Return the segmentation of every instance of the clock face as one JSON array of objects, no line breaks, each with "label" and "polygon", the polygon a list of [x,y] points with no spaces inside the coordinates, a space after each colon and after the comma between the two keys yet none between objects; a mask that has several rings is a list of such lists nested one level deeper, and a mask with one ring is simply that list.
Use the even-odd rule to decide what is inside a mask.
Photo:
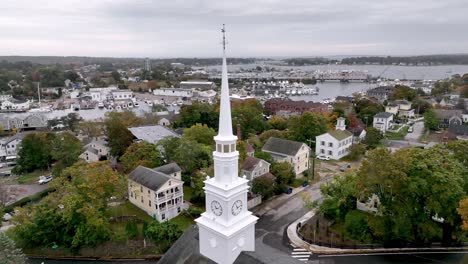
[{"label": "clock face", "polygon": [[218,216],[222,215],[223,211],[221,204],[218,201],[214,200],[211,203],[211,209],[214,215]]},{"label": "clock face", "polygon": [[237,215],[242,211],[242,208],[243,204],[241,200],[236,200],[232,206],[231,211],[232,209],[232,214],[236,216]]}]

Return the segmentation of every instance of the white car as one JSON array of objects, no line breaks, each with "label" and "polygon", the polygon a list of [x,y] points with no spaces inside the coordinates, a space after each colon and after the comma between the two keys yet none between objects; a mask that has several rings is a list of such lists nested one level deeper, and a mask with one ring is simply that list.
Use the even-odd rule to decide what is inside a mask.
[{"label": "white car", "polygon": [[320,155],[316,157],[318,158],[316,159],[323,160],[328,160],[326,161],[330,160],[330,156],[324,155]]},{"label": "white car", "polygon": [[51,181],[54,178],[51,176],[40,176],[39,179],[38,183],[41,184],[39,185],[45,184]]}]

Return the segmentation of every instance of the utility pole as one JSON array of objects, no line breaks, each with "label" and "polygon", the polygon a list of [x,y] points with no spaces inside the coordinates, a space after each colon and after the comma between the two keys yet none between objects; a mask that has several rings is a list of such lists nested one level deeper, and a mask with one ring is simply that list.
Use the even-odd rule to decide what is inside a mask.
[{"label": "utility pole", "polygon": [[[307,139],[306,142],[307,140],[310,149],[309,154],[309,159],[312,159],[312,180],[316,179],[315,178],[315,156],[312,151],[311,143],[315,143],[315,140],[311,139]],[[309,170],[310,168],[310,163],[309,165]],[[310,173],[310,170],[309,171]]]}]

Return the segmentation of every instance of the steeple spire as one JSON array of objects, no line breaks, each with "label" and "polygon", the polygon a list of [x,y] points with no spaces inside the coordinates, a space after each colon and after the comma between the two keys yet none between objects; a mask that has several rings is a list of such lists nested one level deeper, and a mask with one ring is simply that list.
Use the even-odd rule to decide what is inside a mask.
[{"label": "steeple spire", "polygon": [[220,107],[219,130],[218,137],[234,137],[232,131],[232,125],[230,103],[229,92],[228,79],[226,57],[226,47],[225,26],[223,23],[223,27],[221,31],[223,34],[223,54],[222,75],[221,90],[221,94],[220,101],[221,99]]}]

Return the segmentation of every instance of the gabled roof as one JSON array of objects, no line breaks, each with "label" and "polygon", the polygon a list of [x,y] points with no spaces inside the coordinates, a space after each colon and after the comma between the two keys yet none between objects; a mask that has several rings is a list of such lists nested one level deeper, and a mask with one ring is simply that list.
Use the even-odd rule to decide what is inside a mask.
[{"label": "gabled roof", "polygon": [[129,174],[129,179],[134,181],[152,190],[157,190],[165,183],[169,180],[178,180],[175,178],[173,178],[165,174],[143,166],[139,166]]},{"label": "gabled roof", "polygon": [[468,134],[468,125],[450,125],[448,129],[450,132],[456,135],[460,135],[467,136]]},{"label": "gabled roof", "polygon": [[434,109],[434,111],[437,117],[440,118],[449,118],[453,116],[461,116],[462,114],[462,110],[452,110],[438,109]]},{"label": "gabled roof", "polygon": [[98,153],[98,150],[90,146],[88,146],[85,151],[86,153],[87,151],[92,153],[96,155],[98,155],[99,151]]},{"label": "gabled roof", "polygon": [[343,140],[349,137],[353,136],[353,133],[349,132],[351,131],[343,130],[336,130],[332,131],[329,131],[328,134],[333,137],[339,141]]},{"label": "gabled roof", "polygon": [[169,136],[176,137],[180,137],[178,134],[167,128],[163,126],[157,125],[153,125],[155,126],[149,126],[131,127],[127,129],[138,139],[146,141],[153,144],[164,138]]},{"label": "gabled roof", "polygon": [[154,168],[153,170],[164,173],[164,174],[169,175],[174,173],[181,172],[182,171],[180,167],[179,167],[177,163],[173,162],[159,167]]},{"label": "gabled roof", "polygon": [[258,164],[263,161],[269,164],[269,163],[261,159],[260,159],[253,157],[247,157],[244,161],[242,168],[242,170],[249,171],[253,171]]},{"label": "gabled roof", "polygon": [[300,149],[305,143],[294,141],[283,139],[272,137],[270,137],[263,147],[262,149],[263,151],[272,152],[283,154],[290,156],[294,156]]},{"label": "gabled roof", "polygon": [[254,152],[255,151],[252,145],[251,144],[247,142],[246,145],[246,147],[245,148],[247,153]]},{"label": "gabled roof", "polygon": [[392,113],[384,112],[379,112],[381,113],[377,113],[374,117],[381,118],[388,118],[392,116],[393,115]]}]

